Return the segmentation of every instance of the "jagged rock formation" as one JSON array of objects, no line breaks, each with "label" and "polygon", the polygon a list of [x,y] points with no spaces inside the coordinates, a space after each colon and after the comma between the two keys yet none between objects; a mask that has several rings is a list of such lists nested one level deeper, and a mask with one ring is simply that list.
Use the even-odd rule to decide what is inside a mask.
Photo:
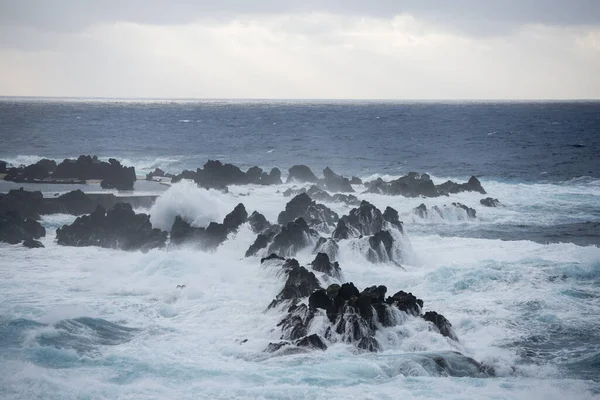
[{"label": "jagged rock formation", "polygon": [[500,201],[498,199],[490,198],[492,197],[488,197],[480,200],[480,204],[487,207],[497,207],[501,205]]},{"label": "jagged rock formation", "polygon": [[195,172],[186,170],[171,179],[174,184],[182,179],[188,179],[193,180],[200,186],[209,189],[224,189],[231,185],[242,185],[249,184],[272,185],[281,183],[281,173],[278,168],[274,168],[268,173],[257,167],[251,167],[248,171],[244,172],[238,167],[231,164],[224,164],[220,161],[216,160],[208,160],[204,165],[202,169],[198,168]]},{"label": "jagged rock formation", "polygon": [[278,224],[285,225],[299,218],[303,218],[310,227],[326,232],[330,232],[338,221],[339,217],[336,213],[325,206],[315,202],[305,193],[301,193],[288,202],[284,211],[281,212],[278,217]]},{"label": "jagged rock formation", "polygon": [[367,192],[390,195],[401,195],[407,197],[416,197],[420,196],[427,197],[434,197],[467,191],[474,191],[484,194],[486,193],[478,179],[473,175],[467,183],[459,184],[452,181],[448,181],[439,185],[435,185],[428,174],[419,174],[415,172],[411,172],[406,175],[398,179],[389,182],[385,182],[380,178],[374,181],[365,183]]},{"label": "jagged rock formation", "polygon": [[0,214],[0,241],[12,244],[16,244],[21,242],[39,238],[45,236],[46,232],[45,228],[38,222],[31,218],[24,218],[16,211],[11,210]]}]

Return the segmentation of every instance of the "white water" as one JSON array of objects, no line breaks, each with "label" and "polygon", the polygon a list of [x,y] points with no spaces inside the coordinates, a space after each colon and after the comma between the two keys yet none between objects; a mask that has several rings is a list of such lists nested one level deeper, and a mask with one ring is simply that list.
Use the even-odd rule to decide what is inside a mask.
[{"label": "white water", "polygon": [[[153,250],[147,253],[91,248],[58,247],[54,242],[54,228],[75,219],[66,215],[47,216],[42,220],[49,233],[42,241],[47,248],[30,250],[0,243],[0,316],[5,320],[27,319],[50,325],[26,330],[23,342],[0,350],[0,398],[178,398],[355,398],[392,399],[401,398],[592,399],[598,397],[598,384],[570,373],[561,365],[580,356],[575,347],[559,345],[531,363],[521,357],[523,343],[557,326],[581,333],[573,338],[590,352],[599,351],[584,334],[594,327],[600,307],[600,249],[596,246],[583,247],[568,243],[543,245],[527,241],[508,241],[437,236],[439,226],[477,226],[535,221],[548,224],[584,219],[600,198],[598,184],[524,185],[483,182],[489,194],[504,203],[506,207],[487,209],[478,204],[481,195],[470,193],[435,199],[411,199],[373,195],[358,195],[382,209],[389,204],[404,217],[410,241],[410,256],[403,269],[391,264],[373,264],[341,245],[339,259],[345,281],[352,281],[359,289],[376,284],[386,284],[389,295],[399,290],[409,291],[425,301],[425,309],[443,313],[453,325],[460,340],[458,344],[428,330],[424,322],[409,317],[405,324],[378,333],[384,351],[376,354],[357,354],[353,347],[337,343],[324,352],[268,358],[263,351],[269,342],[278,341],[280,332],[276,326],[284,313],[280,310],[264,311],[283,285],[283,278],[254,258],[242,258],[255,236],[245,225],[213,254],[190,249]],[[167,227],[177,214],[192,218],[199,227],[211,220],[219,221],[241,201],[249,212],[257,209],[273,222],[289,200],[280,194],[288,187],[231,187],[229,194],[204,190],[182,181],[163,194],[151,211],[154,226]],[[43,340],[55,338],[61,333],[51,326],[59,321],[86,316],[140,329],[128,341],[115,345],[95,345],[92,351],[79,353],[66,344],[61,348],[42,345]],[[455,350],[497,369],[498,378],[454,378],[433,376],[412,364],[420,352],[437,352]],[[428,207],[459,202],[477,209],[476,221],[420,221],[410,218],[412,209],[424,201]],[[350,208],[336,203],[327,205],[342,215]],[[304,266],[314,257],[307,251],[297,257]],[[83,331],[77,334],[93,341],[93,332]],[[187,286],[182,290],[174,289],[179,283]]]}]

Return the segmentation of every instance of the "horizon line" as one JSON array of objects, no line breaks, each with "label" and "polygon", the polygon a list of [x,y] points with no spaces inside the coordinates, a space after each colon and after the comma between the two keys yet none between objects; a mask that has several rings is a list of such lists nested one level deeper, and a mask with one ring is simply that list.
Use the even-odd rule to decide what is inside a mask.
[{"label": "horizon line", "polygon": [[522,99],[500,98],[467,98],[463,99],[453,98],[410,99],[394,98],[273,98],[249,97],[245,98],[227,97],[208,97],[204,98],[198,97],[118,97],[96,96],[30,96],[0,95],[0,100],[13,100],[17,99],[32,100],[80,100],[84,101],[88,100],[121,101],[196,101],[200,102],[205,101],[246,101],[265,102],[269,101],[274,102],[281,101],[289,102],[293,101],[302,102],[369,102],[427,102],[431,103],[440,102],[528,102],[600,102],[600,98],[532,98]]}]

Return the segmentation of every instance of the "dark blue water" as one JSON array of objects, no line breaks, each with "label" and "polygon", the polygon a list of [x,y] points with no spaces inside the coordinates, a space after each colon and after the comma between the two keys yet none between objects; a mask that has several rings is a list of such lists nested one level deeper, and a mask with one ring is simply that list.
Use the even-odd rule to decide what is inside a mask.
[{"label": "dark blue water", "polygon": [[151,167],[165,165],[154,161],[159,158],[168,159],[167,167],[173,172],[200,166],[208,159],[220,159],[242,166],[257,165],[265,167],[278,166],[285,169],[296,163],[308,164],[318,170],[326,166],[345,174],[386,173],[402,173],[410,170],[425,171],[438,176],[476,176],[517,181],[559,181],[581,176],[600,177],[600,102],[551,102],[487,103],[463,102],[445,103],[265,101],[91,101],[16,99],[0,99],[0,159],[12,159],[19,155],[35,155],[59,159],[85,154],[122,158]]}]

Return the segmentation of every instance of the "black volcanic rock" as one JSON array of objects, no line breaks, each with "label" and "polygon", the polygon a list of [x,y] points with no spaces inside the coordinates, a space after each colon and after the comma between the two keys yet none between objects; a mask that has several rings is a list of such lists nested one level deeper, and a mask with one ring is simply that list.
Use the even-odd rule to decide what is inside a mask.
[{"label": "black volcanic rock", "polygon": [[423,316],[424,319],[428,321],[433,323],[441,334],[454,340],[458,340],[450,322],[442,315],[434,311],[427,311]]},{"label": "black volcanic rock", "polygon": [[188,242],[193,243],[206,250],[214,249],[226,240],[229,234],[236,231],[247,219],[248,215],[243,204],[239,203],[232,212],[226,215],[222,223],[211,222],[206,228],[200,227],[193,227],[188,223],[178,216],[175,220],[171,230],[171,243],[176,244],[182,244]]},{"label": "black volcanic rock", "polygon": [[285,256],[294,256],[299,251],[317,242],[319,236],[317,232],[310,228],[304,219],[300,218],[283,226],[281,232],[276,235],[268,249],[268,253],[276,253]]},{"label": "black volcanic rock", "polygon": [[3,178],[8,181],[21,182],[38,182],[45,178],[50,177],[57,167],[55,160],[43,159],[35,163],[24,167],[11,168],[7,171],[7,175]]},{"label": "black volcanic rock", "polygon": [[163,170],[157,167],[154,171],[151,172],[146,175],[146,180],[154,180],[152,179],[156,177],[165,178],[173,178],[175,175],[169,173],[165,173]]},{"label": "black volcanic rock", "polygon": [[324,182],[327,190],[334,192],[354,192],[349,180],[346,178],[333,172],[328,166],[323,170],[324,178]]},{"label": "black volcanic rock", "polygon": [[0,241],[12,244],[16,244],[29,239],[36,239],[45,236],[46,232],[44,227],[38,222],[31,218],[24,218],[16,211],[11,210],[0,214]]},{"label": "black volcanic rock", "polygon": [[100,161],[96,156],[86,156],[82,155],[77,160],[67,159],[57,165],[56,169],[52,175],[53,178],[87,180],[94,179],[101,180],[101,186],[104,188],[114,188],[120,190],[132,190],[136,180],[135,169],[132,167],[123,167],[118,160],[112,158],[107,162]]},{"label": "black volcanic rock", "polygon": [[23,241],[23,246],[29,248],[44,248],[45,246],[39,241],[32,238],[28,238]]},{"label": "black volcanic rock", "polygon": [[0,215],[10,211],[14,211],[24,218],[28,218],[39,219],[39,214],[43,204],[43,194],[39,191],[26,191],[22,188],[18,189],[13,189],[5,194],[0,194]]},{"label": "black volcanic rock", "polygon": [[255,211],[248,217],[247,221],[251,228],[254,233],[259,233],[263,232],[268,229],[271,225],[267,220],[261,213]]},{"label": "black volcanic rock", "polygon": [[316,271],[325,273],[327,275],[337,279],[341,278],[341,270],[337,262],[331,262],[327,254],[325,253],[318,253],[314,260],[313,260],[311,264],[312,268]]},{"label": "black volcanic rock", "polygon": [[0,160],[0,174],[3,174],[7,173],[7,167],[8,163],[6,161]]},{"label": "black volcanic rock", "polygon": [[501,205],[501,204],[498,199],[490,198],[492,197],[488,197],[480,200],[480,204],[487,207],[497,207]]},{"label": "black volcanic rock", "polygon": [[277,168],[273,168],[268,174],[260,168],[255,166],[250,168],[244,173],[239,167],[228,163],[224,164],[218,160],[209,160],[204,164],[203,168],[199,168],[195,171],[185,170],[180,174],[173,177],[171,181],[174,183],[178,182],[182,179],[192,180],[200,186],[209,189],[226,190],[228,185],[244,185],[249,184],[272,185],[281,183],[281,171]]},{"label": "black volcanic rock", "polygon": [[478,192],[482,194],[486,194],[486,192],[482,186],[480,182],[475,176],[471,176],[467,183],[460,184],[450,181],[448,181],[442,184],[437,186],[437,187],[441,194],[449,194],[462,192],[467,191],[471,191]]},{"label": "black volcanic rock", "polygon": [[352,209],[348,215],[341,217],[335,230],[332,235],[335,240],[345,239],[362,236],[369,236],[385,228],[383,215],[380,210],[370,203],[363,200],[358,208]]},{"label": "black volcanic rock", "polygon": [[284,225],[299,218],[303,218],[307,222],[309,226],[317,229],[330,232],[339,219],[338,215],[327,207],[321,204],[318,204],[311,199],[306,193],[301,193],[288,202],[284,211],[281,212],[278,217],[278,223]]},{"label": "black volcanic rock", "polygon": [[423,305],[423,301],[417,298],[411,293],[407,293],[403,291],[399,291],[386,299],[386,303],[395,307],[402,311],[415,316],[420,315]]},{"label": "black volcanic rock", "polygon": [[467,219],[472,219],[476,218],[476,210],[472,208],[457,202],[455,202],[450,205],[444,205],[440,207],[436,205],[429,209],[422,203],[417,207],[413,209],[413,213],[418,216],[422,218],[427,218],[433,215],[436,215],[445,220],[447,211],[453,211],[462,210],[464,213]]},{"label": "black volcanic rock", "polygon": [[70,225],[65,225],[56,231],[58,245],[75,246],[96,246],[108,248],[116,248],[126,250],[146,250],[164,246],[168,233],[157,229],[153,229],[147,214],[136,214],[130,205],[125,203],[119,203],[107,212],[100,205],[92,214],[79,217]]},{"label": "black volcanic rock", "polygon": [[293,165],[289,170],[289,175],[287,179],[287,184],[293,181],[304,182],[310,182],[317,183],[318,179],[309,167],[305,165]]},{"label": "black volcanic rock", "polygon": [[50,208],[46,202],[44,205],[42,214],[63,213],[77,215],[87,214],[93,212],[96,208],[96,206],[89,196],[82,191],[78,189],[59,196],[57,202],[53,202]]},{"label": "black volcanic rock", "polygon": [[403,225],[402,221],[399,220],[399,215],[397,211],[393,208],[388,206],[383,213],[383,219],[388,222],[394,226],[401,232],[403,232]]},{"label": "black volcanic rock", "polygon": [[281,232],[281,228],[277,225],[276,225],[258,234],[254,242],[248,249],[245,254],[245,257],[255,256],[260,250],[268,247],[269,243],[271,243],[276,235]]},{"label": "black volcanic rock", "polygon": [[392,236],[388,230],[384,230],[376,233],[369,238],[369,244],[370,248],[367,254],[367,259],[373,263],[384,262],[394,260],[393,250],[394,240]]},{"label": "black volcanic rock", "polygon": [[277,296],[269,306],[269,308],[275,307],[285,302],[289,302],[295,305],[300,298],[307,297],[316,290],[320,288],[319,282],[313,272],[308,271],[306,268],[299,266],[297,262],[293,263],[287,261],[283,268],[287,276],[287,278],[283,288]]},{"label": "black volcanic rock", "polygon": [[408,174],[390,182],[386,182],[379,178],[377,180],[365,183],[367,192],[372,193],[391,195],[401,195],[407,197],[434,197],[467,191],[474,191],[485,194],[485,191],[476,177],[472,176],[467,183],[460,184],[452,181],[448,181],[439,185],[435,185],[428,174],[419,174],[415,172],[409,172]]},{"label": "black volcanic rock", "polygon": [[314,249],[313,250],[313,254],[323,253],[327,254],[328,257],[332,262],[336,260],[339,250],[339,246],[334,239],[330,238],[319,237]]},{"label": "black volcanic rock", "polygon": [[353,185],[362,185],[363,183],[363,181],[359,178],[355,176],[354,176],[350,179],[350,183]]},{"label": "black volcanic rock", "polygon": [[314,349],[326,350],[327,347],[323,340],[319,335],[315,334],[310,334],[312,335],[306,336],[296,341],[295,344],[300,347],[306,347]]}]

